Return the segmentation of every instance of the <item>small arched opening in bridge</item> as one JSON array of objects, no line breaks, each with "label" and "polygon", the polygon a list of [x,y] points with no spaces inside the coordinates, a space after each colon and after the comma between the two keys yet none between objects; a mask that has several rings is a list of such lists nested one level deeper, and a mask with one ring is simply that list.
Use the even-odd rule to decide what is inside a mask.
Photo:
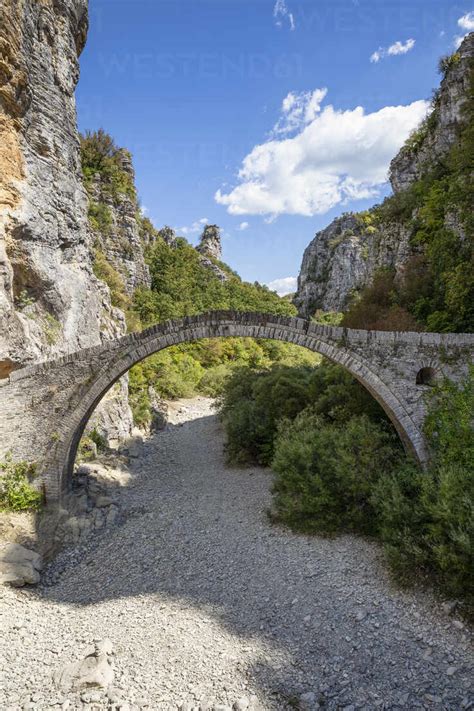
[{"label": "small arched opening in bridge", "polygon": [[406,449],[422,463],[427,459],[423,438],[395,389],[382,379],[370,362],[343,340],[343,329],[316,326],[300,319],[288,317],[271,317],[267,315],[220,312],[168,322],[121,339],[118,347],[111,348],[109,358],[106,352],[100,355],[100,369],[79,388],[58,433],[58,444],[46,475],[46,483],[52,499],[58,500],[71,479],[78,446],[89,419],[104,396],[117,381],[133,366],[149,356],[173,345],[192,342],[207,338],[244,337],[275,340],[296,344],[317,353],[342,366],[367,389],[383,408],[395,427]]},{"label": "small arched opening in bridge", "polygon": [[436,385],[437,379],[437,374],[435,369],[431,367],[427,366],[421,368],[418,372],[416,376],[416,384],[419,385],[431,386],[432,387]]}]

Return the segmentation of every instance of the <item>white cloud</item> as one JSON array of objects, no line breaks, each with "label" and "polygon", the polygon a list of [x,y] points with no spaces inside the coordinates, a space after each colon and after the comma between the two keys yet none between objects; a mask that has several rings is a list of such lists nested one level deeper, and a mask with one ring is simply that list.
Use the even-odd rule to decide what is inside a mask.
[{"label": "white cloud", "polygon": [[240,223],[237,229],[240,231],[242,231],[246,230],[249,226],[249,222],[248,222],[245,221]]},{"label": "white cloud", "polygon": [[458,25],[461,29],[467,31],[461,35],[456,35],[454,38],[454,45],[455,49],[458,49],[462,42],[469,33],[469,32],[474,31],[474,11],[467,13],[458,19],[457,22]]},{"label": "white cloud", "polygon": [[383,58],[387,56],[394,56],[408,53],[410,51],[414,48],[415,44],[415,40],[411,38],[404,41],[406,42],[397,41],[391,45],[387,48],[381,47],[371,55],[370,60],[373,63],[377,63]]},{"label": "white cloud", "polygon": [[460,28],[467,31],[474,31],[474,11],[467,13],[463,16],[458,19],[457,23]]},{"label": "white cloud", "polygon": [[194,222],[189,226],[184,226],[176,228],[176,232],[185,236],[197,234],[201,232],[206,224],[209,224],[209,219],[205,217]]},{"label": "white cloud", "polygon": [[295,292],[297,288],[297,277],[283,277],[285,278],[276,279],[266,284],[271,291],[276,291],[280,296],[284,296],[291,293]]},{"label": "white cloud", "polygon": [[276,0],[273,11],[274,20],[276,26],[280,28],[283,26],[283,22],[287,20],[291,31],[295,30],[295,22],[293,13],[290,12],[286,4],[286,0]]},{"label": "white cloud", "polygon": [[[337,110],[331,105],[324,106],[295,136],[272,140],[254,147],[244,159],[238,175],[240,183],[226,193],[220,188],[214,196],[218,203],[226,206],[229,213],[235,215],[255,214],[266,215],[266,221],[271,221],[281,214],[295,214],[307,216],[324,213],[338,205],[343,205],[352,200],[377,196],[381,187],[386,183],[389,164],[408,136],[425,116],[429,108],[429,102],[420,100],[405,106],[388,106],[369,114],[360,106],[352,110]],[[291,100],[282,111],[291,111]]]},{"label": "white cloud", "polygon": [[298,93],[290,92],[282,102],[281,117],[273,129],[272,134],[274,136],[290,133],[296,130],[300,130],[303,126],[311,122],[321,110],[321,104],[327,93],[326,87],[312,91]]},{"label": "white cloud", "polygon": [[395,55],[406,54],[414,48],[415,44],[415,39],[409,39],[404,43],[398,41],[391,45],[387,50],[389,55]]}]

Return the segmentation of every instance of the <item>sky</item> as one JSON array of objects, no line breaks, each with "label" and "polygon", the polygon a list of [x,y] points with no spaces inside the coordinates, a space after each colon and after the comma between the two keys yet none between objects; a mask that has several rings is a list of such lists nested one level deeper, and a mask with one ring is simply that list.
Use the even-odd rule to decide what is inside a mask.
[{"label": "sky", "polygon": [[133,154],[141,208],[158,228],[169,224],[195,245],[206,222],[221,226],[223,239],[223,259],[246,280],[269,284],[281,294],[294,291],[304,249],[317,232],[343,212],[365,210],[391,192],[387,179],[390,160],[429,110],[429,99],[440,78],[436,68],[440,57],[452,53],[465,33],[474,30],[474,4],[439,0],[90,0],[90,26],[88,42],[80,60],[81,74],[76,96],[80,131],[103,128]]}]

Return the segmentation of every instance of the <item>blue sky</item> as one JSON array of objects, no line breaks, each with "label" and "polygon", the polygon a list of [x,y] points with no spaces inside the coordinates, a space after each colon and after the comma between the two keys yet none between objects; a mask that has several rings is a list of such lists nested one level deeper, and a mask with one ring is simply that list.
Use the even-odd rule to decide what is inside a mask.
[{"label": "blue sky", "polygon": [[427,110],[426,100],[440,81],[436,68],[439,57],[453,51],[455,39],[474,27],[473,6],[448,0],[267,0],[90,0],[90,27],[88,43],[81,59],[81,77],[77,92],[79,129],[104,128],[133,153],[140,201],[157,227],[169,224],[195,242],[205,220],[222,226],[224,258],[244,279],[266,283],[297,276],[304,249],[317,231],[344,211],[365,209],[390,191],[385,181],[389,159]]}]

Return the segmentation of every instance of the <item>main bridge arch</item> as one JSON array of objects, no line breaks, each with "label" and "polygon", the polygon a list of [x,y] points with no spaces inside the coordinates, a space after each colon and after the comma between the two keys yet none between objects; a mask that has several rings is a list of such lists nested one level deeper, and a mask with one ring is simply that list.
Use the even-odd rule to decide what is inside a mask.
[{"label": "main bridge arch", "polygon": [[279,340],[299,345],[324,356],[348,370],[379,402],[395,426],[406,448],[423,464],[429,458],[423,433],[425,385],[417,384],[417,376],[422,368],[429,368],[434,372],[457,378],[473,353],[474,337],[469,335],[377,332],[353,330],[317,324],[293,317],[274,316],[266,314],[227,311],[209,313],[166,322],[150,328],[98,346],[13,372],[7,380],[0,380],[0,400],[9,412],[6,418],[0,415],[0,453],[10,450],[17,456],[38,461],[42,473],[47,500],[58,503],[70,479],[79,442],[89,418],[100,401],[113,384],[134,365],[149,356],[170,346],[206,338],[237,336]]}]

